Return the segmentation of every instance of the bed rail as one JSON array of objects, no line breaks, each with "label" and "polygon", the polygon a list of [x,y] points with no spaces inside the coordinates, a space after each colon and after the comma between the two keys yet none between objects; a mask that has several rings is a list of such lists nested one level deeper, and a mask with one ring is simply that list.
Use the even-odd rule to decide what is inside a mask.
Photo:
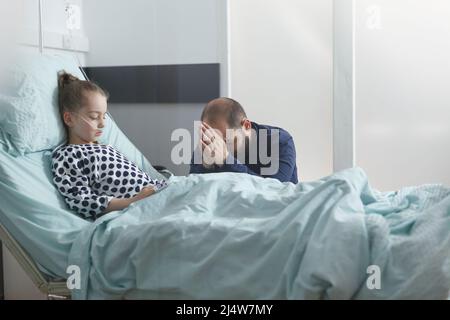
[{"label": "bed rail", "polygon": [[48,300],[59,299],[71,299],[71,291],[67,288],[65,280],[57,281],[48,280],[39,269],[36,264],[28,254],[11,235],[0,223],[0,239],[30,278],[34,284],[40,291],[46,295]]}]

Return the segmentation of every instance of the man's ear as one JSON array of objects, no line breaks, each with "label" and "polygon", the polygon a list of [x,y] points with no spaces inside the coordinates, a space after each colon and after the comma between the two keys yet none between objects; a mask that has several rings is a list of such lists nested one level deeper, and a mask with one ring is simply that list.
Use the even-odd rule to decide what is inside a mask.
[{"label": "man's ear", "polygon": [[242,121],[242,125],[245,130],[250,130],[251,128],[251,123],[252,125],[251,121],[245,118]]},{"label": "man's ear", "polygon": [[64,122],[68,127],[72,127],[73,125],[72,114],[69,112],[64,112],[63,114],[63,118]]}]

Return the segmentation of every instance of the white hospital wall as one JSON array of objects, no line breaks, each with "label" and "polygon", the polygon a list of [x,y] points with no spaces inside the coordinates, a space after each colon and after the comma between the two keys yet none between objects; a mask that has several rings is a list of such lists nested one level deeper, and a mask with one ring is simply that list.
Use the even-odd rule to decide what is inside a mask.
[{"label": "white hospital wall", "polygon": [[[115,0],[84,1],[83,7],[85,29],[90,41],[90,49],[86,62],[88,66],[114,66],[172,64],[221,63],[221,91],[226,92],[227,79],[226,52],[226,2],[222,0],[215,1],[207,0],[133,0],[129,1]],[[149,159],[154,164],[164,165],[177,175],[188,174],[189,165],[175,166],[170,159],[171,148],[177,143],[170,141],[172,130],[179,128],[186,128],[193,134],[193,121],[199,119],[204,104],[110,104],[109,108],[115,120],[126,134]]]},{"label": "white hospital wall", "polygon": [[232,97],[241,102],[251,120],[262,123],[283,127],[291,133],[296,144],[299,175],[300,180],[313,180],[332,173],[332,154],[333,150],[332,133],[332,83],[333,35],[332,31],[333,13],[333,0],[285,0],[281,1],[269,0],[230,0],[230,80]]},{"label": "white hospital wall", "polygon": [[403,186],[430,183],[444,183],[450,186],[450,59],[450,2],[446,0],[356,0],[357,27],[356,40],[356,158],[357,164],[365,169],[373,186],[382,190],[393,190]]},{"label": "white hospital wall", "polygon": [[[60,33],[64,33],[67,31],[66,24],[66,18],[65,7],[67,3],[73,4],[82,7],[83,3],[83,0],[72,0],[68,1],[54,0],[42,0],[43,8],[43,19],[45,31]],[[24,8],[25,26],[31,28],[35,28],[38,24],[38,0],[17,0],[22,3]],[[83,34],[84,29],[81,23],[81,29],[72,31],[75,34]]]},{"label": "white hospital wall", "polygon": [[[83,4],[83,0],[72,0],[68,1],[54,0],[42,0],[42,12],[44,39],[44,52],[51,53],[60,53],[71,54],[77,57],[82,65],[85,61],[85,51],[89,49],[89,41],[85,35],[83,23],[82,22],[79,30],[68,30],[66,26],[66,16],[65,8],[67,3],[78,5],[82,10]],[[23,14],[22,33],[19,38],[19,42],[27,45],[26,49],[32,51],[38,52],[39,35],[38,26],[39,22],[38,7],[38,0],[17,0],[23,7]]]},{"label": "white hospital wall", "polygon": [[4,1],[0,1],[0,66],[3,66],[4,59],[7,57],[5,50],[8,50],[8,54],[17,39],[20,26],[20,20],[23,15],[23,9],[20,2],[14,2],[12,3]]}]

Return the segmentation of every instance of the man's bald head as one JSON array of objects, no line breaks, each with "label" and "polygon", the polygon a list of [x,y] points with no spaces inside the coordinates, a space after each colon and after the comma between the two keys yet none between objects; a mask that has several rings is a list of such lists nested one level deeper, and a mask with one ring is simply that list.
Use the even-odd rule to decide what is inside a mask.
[{"label": "man's bald head", "polygon": [[239,128],[242,124],[242,120],[247,117],[245,112],[240,103],[230,98],[222,97],[211,101],[206,105],[202,113],[201,118],[202,121],[206,121],[212,123],[216,123],[220,122],[224,120],[228,124],[229,128]]}]

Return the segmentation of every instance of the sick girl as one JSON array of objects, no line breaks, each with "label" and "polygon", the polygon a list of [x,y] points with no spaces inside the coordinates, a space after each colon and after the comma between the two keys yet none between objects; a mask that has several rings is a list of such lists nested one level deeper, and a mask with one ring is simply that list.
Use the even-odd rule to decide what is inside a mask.
[{"label": "sick girl", "polygon": [[58,94],[60,113],[67,131],[67,143],[53,152],[52,159],[52,166],[53,180],[69,207],[87,220],[94,220],[109,212],[125,209],[132,203],[150,196],[167,185],[165,180],[159,181],[151,178],[112,146],[98,144],[97,140],[102,134],[105,124],[108,94],[101,88],[93,82],[80,80],[74,76],[63,71],[58,74]]}]

